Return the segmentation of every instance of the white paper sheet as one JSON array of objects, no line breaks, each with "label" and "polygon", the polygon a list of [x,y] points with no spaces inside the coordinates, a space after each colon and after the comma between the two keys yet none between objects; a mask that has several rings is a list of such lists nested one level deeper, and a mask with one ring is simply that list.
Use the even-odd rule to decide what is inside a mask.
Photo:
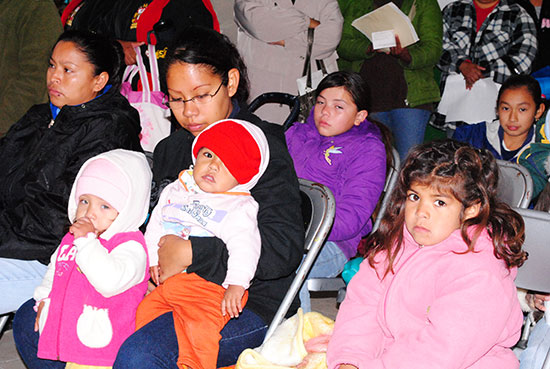
[{"label": "white paper sheet", "polygon": [[420,40],[410,20],[395,4],[390,2],[370,12],[356,19],[352,22],[352,26],[354,27],[364,34],[369,40],[373,41],[372,36],[373,32],[387,31],[392,30],[395,34],[399,36],[400,42],[402,47],[406,47]]},{"label": "white paper sheet", "polygon": [[396,46],[396,39],[393,30],[388,30],[390,31],[386,31],[374,32],[372,34],[372,42],[373,50],[384,49],[390,48]]},{"label": "white paper sheet", "polygon": [[500,85],[496,83],[490,78],[479,79],[473,86],[471,90],[467,90],[464,78],[461,74],[451,74],[446,79],[444,92],[438,107],[438,112],[446,116],[446,122],[463,121],[467,123],[477,123],[485,121],[490,122],[496,118],[496,101]]}]

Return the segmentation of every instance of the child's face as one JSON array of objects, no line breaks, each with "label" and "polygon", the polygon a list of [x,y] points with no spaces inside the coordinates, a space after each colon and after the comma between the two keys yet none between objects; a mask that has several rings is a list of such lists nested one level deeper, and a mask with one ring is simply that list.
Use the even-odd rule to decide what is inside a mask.
[{"label": "child's face", "polygon": [[[433,187],[415,184],[413,183],[407,193],[407,198],[405,204],[405,221],[407,229],[417,243],[424,246],[429,246],[437,244],[449,237],[451,233],[460,228],[462,222],[461,217],[462,205],[455,197],[448,193],[442,193]],[[476,216],[479,211],[479,206],[475,205],[468,208],[464,211],[464,220]]]},{"label": "child's face", "polygon": [[193,176],[195,181],[201,190],[208,193],[219,192],[225,192],[238,185],[237,181],[229,171],[221,160],[217,156],[214,152],[205,147],[204,147],[199,150],[193,170]]},{"label": "child's face", "polygon": [[104,72],[94,76],[95,69],[94,65],[90,63],[86,56],[73,42],[61,41],[55,47],[51,55],[49,67],[47,73],[47,85],[49,97],[52,104],[59,108],[65,105],[78,105],[89,101],[96,97],[108,81],[108,74]]},{"label": "child's face", "polygon": [[109,228],[118,215],[118,211],[107,202],[97,196],[89,194],[84,194],[79,197],[76,213],[76,220],[84,217],[88,218],[92,223],[99,235]]},{"label": "child's face", "polygon": [[333,87],[324,89],[319,95],[316,102],[314,110],[314,119],[316,127],[321,136],[330,137],[338,135],[346,132],[354,126],[358,126],[366,118],[368,114],[366,110],[358,111],[351,95],[345,88],[341,87]]},{"label": "child's face", "polygon": [[527,87],[523,86],[518,88],[505,90],[502,94],[497,106],[499,120],[504,132],[505,137],[521,138],[525,139],[532,125],[540,118],[544,111],[544,105],[537,106]]}]

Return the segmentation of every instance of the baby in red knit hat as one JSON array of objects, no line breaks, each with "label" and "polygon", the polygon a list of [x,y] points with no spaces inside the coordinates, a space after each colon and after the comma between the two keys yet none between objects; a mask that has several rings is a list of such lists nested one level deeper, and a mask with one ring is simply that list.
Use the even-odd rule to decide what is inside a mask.
[{"label": "baby in red knit hat", "polygon": [[[222,120],[209,126],[196,137],[192,147],[194,166],[181,172],[178,180],[168,185],[161,194],[157,205],[153,211],[145,235],[149,253],[152,278],[159,286],[145,298],[138,309],[136,329],[141,327],[166,312],[172,312],[179,346],[178,366],[185,365],[192,368],[215,367],[221,330],[230,318],[238,317],[244,306],[247,296],[246,292],[255,273],[261,247],[261,241],[257,223],[258,205],[249,192],[264,172],[269,161],[269,149],[267,140],[260,128],[248,122],[237,120]],[[210,282],[193,273],[164,271],[158,261],[158,249],[165,238],[175,236],[187,239],[191,237],[216,237],[224,241],[229,255],[225,280],[220,284]],[[200,343],[200,350],[192,346],[196,342]]]}]

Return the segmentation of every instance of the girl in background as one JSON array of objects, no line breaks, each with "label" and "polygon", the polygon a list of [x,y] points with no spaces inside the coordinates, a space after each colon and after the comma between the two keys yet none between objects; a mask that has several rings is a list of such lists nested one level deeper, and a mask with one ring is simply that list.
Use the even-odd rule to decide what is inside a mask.
[{"label": "girl in background", "polygon": [[544,128],[546,119],[545,108],[541,95],[541,89],[537,80],[530,75],[514,75],[507,79],[500,88],[497,99],[497,119],[490,122],[483,122],[471,125],[465,124],[456,128],[453,138],[459,141],[465,142],[477,148],[489,150],[497,159],[520,163],[528,169],[533,179],[533,198],[536,198],[545,186],[549,176],[544,165],[550,153],[550,145]]},{"label": "girl in background", "polygon": [[[287,144],[298,176],[327,186],[335,196],[336,212],[333,227],[310,272],[308,277],[335,277],[341,272],[346,262],[356,255],[360,239],[371,231],[372,225],[371,217],[384,186],[386,171],[386,152],[382,134],[378,125],[367,120],[367,107],[369,102],[362,78],[359,74],[351,72],[334,72],[323,79],[318,86],[315,106],[305,124],[295,123],[286,133]],[[307,312],[312,310],[306,281],[300,293],[301,307]],[[387,140],[388,148],[392,144]]]},{"label": "girl in background", "polygon": [[415,148],[407,158],[379,229],[372,236],[363,252],[366,258],[357,274],[349,284],[346,297],[337,316],[334,333],[327,351],[328,368],[483,368],[505,369],[518,367],[518,362],[510,347],[518,341],[523,318],[514,283],[517,267],[521,266],[527,255],[520,249],[524,239],[524,226],[521,216],[497,199],[498,168],[493,156],[452,140],[430,142]]}]

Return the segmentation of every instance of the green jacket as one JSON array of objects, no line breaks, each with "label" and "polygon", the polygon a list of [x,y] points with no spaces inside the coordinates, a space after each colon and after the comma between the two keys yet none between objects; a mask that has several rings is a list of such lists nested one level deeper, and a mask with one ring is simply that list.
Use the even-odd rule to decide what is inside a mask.
[{"label": "green jacket", "polygon": [[524,148],[517,157],[517,162],[526,168],[530,172],[533,182],[533,190],[532,199],[536,198],[544,188],[549,180],[550,170],[550,115],[546,113],[536,122],[535,129],[535,133],[534,142]]},{"label": "green jacket", "polygon": [[[436,0],[404,0],[401,10],[406,14],[410,13],[414,2],[415,14],[412,21],[420,41],[408,47],[412,60],[408,66],[400,62],[404,70],[404,75],[408,88],[407,99],[411,108],[423,104],[440,101],[440,95],[439,87],[434,77],[434,68],[440,57],[442,50],[442,17],[440,8]],[[350,24],[353,20],[373,10],[374,6],[373,0],[340,0],[338,1],[344,20],[342,38],[337,50],[339,57],[338,63],[340,70],[350,70],[358,72],[365,58],[367,58],[366,51],[370,44],[368,38]]]},{"label": "green jacket", "polygon": [[46,74],[48,66],[48,61],[53,45],[63,30],[58,12],[53,0],[0,0],[0,137],[8,130],[10,126],[19,120],[31,106],[48,101],[46,85]]}]

